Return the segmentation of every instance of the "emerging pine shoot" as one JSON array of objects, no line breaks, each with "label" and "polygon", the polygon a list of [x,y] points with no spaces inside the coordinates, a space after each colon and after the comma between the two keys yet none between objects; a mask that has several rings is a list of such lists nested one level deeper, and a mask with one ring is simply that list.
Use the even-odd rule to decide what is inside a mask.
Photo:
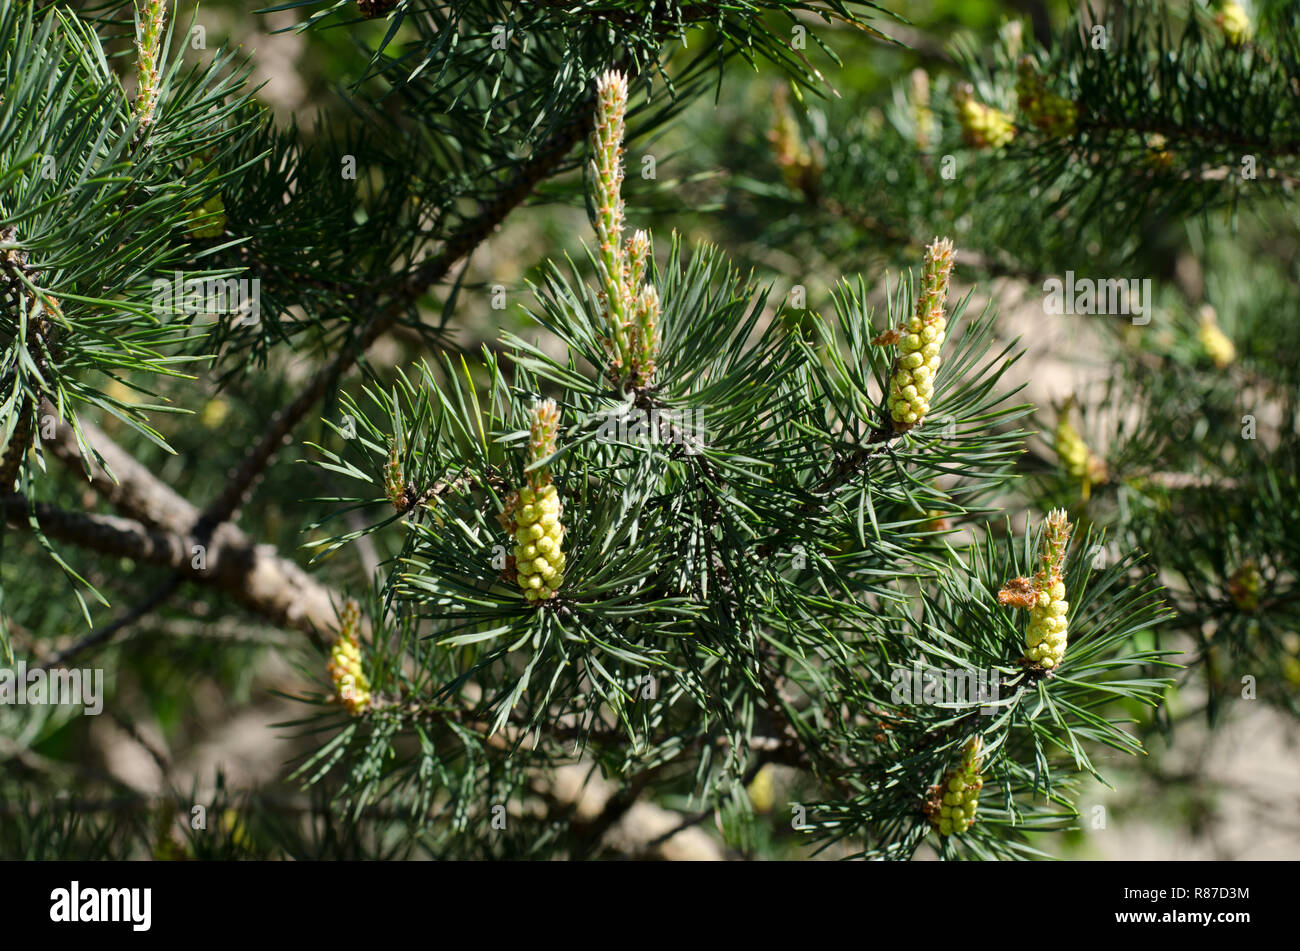
[{"label": "emerging pine shoot", "polygon": [[639,230],[624,241],[624,203],[621,192],[624,178],[623,156],[628,92],[627,79],[618,71],[607,71],[598,79],[595,127],[591,137],[592,158],[589,174],[593,183],[601,286],[602,315],[606,334],[604,342],[609,361],[608,376],[623,390],[650,387],[657,367],[660,303],[654,287],[643,282],[648,270],[650,243],[649,233]]},{"label": "emerging pine shoot", "polygon": [[956,94],[957,115],[967,143],[976,148],[999,148],[1010,143],[1015,137],[1016,129],[1011,116],[1005,112],[978,101],[974,96],[974,90],[967,82],[958,87]]},{"label": "emerging pine shoot", "polygon": [[1045,670],[1057,668],[1064,658],[1068,634],[1067,616],[1069,605],[1065,598],[1063,564],[1072,528],[1064,509],[1056,509],[1049,513],[1040,546],[1042,566],[1033,579],[1017,578],[1007,583],[998,594],[1000,604],[1028,608],[1030,616],[1026,637],[1025,661]]},{"label": "emerging pine shoot", "polygon": [[981,739],[976,735],[965,745],[961,766],[947,772],[941,784],[931,787],[931,796],[924,809],[934,830],[942,836],[956,835],[965,832],[973,825],[978,806],[979,793],[983,785],[981,770]]},{"label": "emerging pine shoot", "polygon": [[371,700],[370,685],[363,669],[359,639],[360,619],[360,606],[356,600],[347,600],[341,609],[339,620],[339,637],[332,649],[327,668],[333,682],[337,701],[346,706],[353,716],[359,715],[369,707]]},{"label": "emerging pine shoot", "polygon": [[[561,520],[563,508],[548,464],[529,469],[527,486],[520,490],[513,512],[515,545],[513,552],[518,583],[528,601],[541,602],[551,598],[562,582],[566,558],[563,550],[564,528]],[[553,400],[547,400],[533,406],[527,465],[531,467],[555,453],[560,414]]]},{"label": "emerging pine shoot", "polygon": [[160,62],[165,21],[165,0],[137,0],[137,76],[138,90],[134,106],[136,115],[143,128],[152,124],[157,105],[161,81]]},{"label": "emerging pine shoot", "polygon": [[915,311],[899,343],[900,351],[890,379],[888,401],[894,432],[903,433],[921,424],[929,411],[935,377],[941,362],[940,351],[945,338],[946,323],[945,310],[954,253],[951,240],[936,238],[926,250],[923,273],[916,299]]}]

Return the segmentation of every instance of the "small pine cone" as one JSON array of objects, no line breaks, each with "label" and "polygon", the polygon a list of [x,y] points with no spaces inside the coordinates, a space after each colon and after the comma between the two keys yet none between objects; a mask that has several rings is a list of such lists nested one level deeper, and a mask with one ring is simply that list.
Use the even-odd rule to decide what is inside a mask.
[{"label": "small pine cone", "polygon": [[968,84],[962,84],[956,93],[957,114],[966,143],[976,148],[999,148],[1010,143],[1016,135],[1016,130],[1012,117],[1004,111],[989,106],[975,99],[972,87]]},{"label": "small pine cone", "polygon": [[548,483],[537,489],[526,487],[520,491],[520,505],[516,513],[517,525],[513,553],[518,583],[528,601],[537,602],[549,599],[562,582],[566,561],[563,545],[565,531],[561,520],[563,509],[557,490],[553,483]]},{"label": "small pine cone", "polygon": [[370,685],[364,672],[359,640],[360,608],[356,600],[348,600],[340,611],[340,625],[339,636],[332,649],[327,668],[335,688],[336,700],[346,706],[353,716],[359,715],[369,707],[371,700]]},{"label": "small pine cone", "polygon": [[926,251],[922,283],[917,294],[915,311],[899,343],[899,351],[890,380],[887,400],[894,431],[902,434],[922,423],[930,408],[935,377],[941,363],[941,350],[946,334],[945,308],[954,253],[951,240],[936,238]]},{"label": "small pine cone", "polygon": [[1236,353],[1234,343],[1218,326],[1214,309],[1207,305],[1200,310],[1200,323],[1198,338],[1205,352],[1220,370],[1225,369],[1235,361]]},{"label": "small pine cone", "polygon": [[931,795],[925,811],[934,830],[943,836],[957,835],[965,832],[974,824],[980,792],[983,786],[980,758],[981,741],[978,736],[969,741],[964,749],[962,764],[957,768],[948,771],[940,784],[931,788]]}]

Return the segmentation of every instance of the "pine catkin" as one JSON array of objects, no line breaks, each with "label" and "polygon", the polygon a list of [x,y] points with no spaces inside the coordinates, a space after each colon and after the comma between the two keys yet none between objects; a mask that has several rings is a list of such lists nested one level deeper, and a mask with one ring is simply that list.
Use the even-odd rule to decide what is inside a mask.
[{"label": "pine catkin", "polygon": [[1068,637],[1068,616],[1069,604],[1065,599],[1063,564],[1072,528],[1064,509],[1057,509],[1049,513],[1040,547],[1042,567],[1033,580],[1035,594],[1026,635],[1025,659],[1043,669],[1050,670],[1059,666],[1064,658]]},{"label": "pine catkin", "polygon": [[1236,47],[1242,46],[1251,39],[1254,29],[1253,23],[1243,6],[1236,0],[1219,0],[1214,17],[1214,21],[1224,35],[1229,45]]},{"label": "pine catkin", "polygon": [[960,766],[947,772],[940,784],[931,788],[931,794],[925,810],[933,829],[943,836],[957,835],[965,832],[974,824],[980,792],[983,786],[983,778],[981,774],[981,740],[978,736],[973,738],[964,746],[962,762]]},{"label": "pine catkin", "polygon": [[941,363],[941,350],[946,334],[945,309],[954,254],[952,242],[948,239],[936,238],[926,249],[922,279],[916,298],[915,311],[899,341],[899,353],[892,371],[887,400],[894,431],[903,433],[921,424],[930,408],[935,377]]},{"label": "pine catkin", "polygon": [[1010,143],[1016,135],[1016,129],[1011,116],[1005,112],[978,101],[974,96],[974,90],[967,82],[957,88],[956,97],[957,115],[966,143],[976,148],[999,148]]},{"label": "pine catkin", "polygon": [[[528,601],[541,602],[551,598],[562,583],[566,560],[563,545],[565,530],[562,522],[563,508],[549,466],[540,466],[528,472],[528,484],[520,490],[512,507],[514,544],[513,553],[517,582]],[[533,407],[527,463],[531,466],[556,452],[560,413],[553,400],[546,400]]]},{"label": "pine catkin", "polygon": [[341,609],[339,619],[339,637],[333,646],[327,668],[333,682],[337,701],[345,705],[353,716],[359,715],[369,707],[371,700],[370,684],[364,672],[359,640],[360,618],[360,606],[356,600],[348,600]]},{"label": "pine catkin", "polygon": [[1199,313],[1200,321],[1198,332],[1198,339],[1206,353],[1218,369],[1224,370],[1235,361],[1236,355],[1235,346],[1232,341],[1218,326],[1216,311],[1209,305],[1204,305]]}]

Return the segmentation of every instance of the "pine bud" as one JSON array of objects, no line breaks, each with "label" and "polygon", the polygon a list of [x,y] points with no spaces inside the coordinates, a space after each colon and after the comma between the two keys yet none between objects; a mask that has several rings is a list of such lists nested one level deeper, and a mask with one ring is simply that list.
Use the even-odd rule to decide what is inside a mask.
[{"label": "pine bud", "polygon": [[958,87],[956,94],[957,116],[967,143],[976,148],[999,148],[1010,143],[1016,135],[1016,129],[1011,116],[1005,112],[975,100],[973,88],[966,82]]},{"label": "pine bud", "polygon": [[628,85],[625,75],[616,71],[606,71],[596,80],[597,103],[594,128],[590,138],[591,158],[590,175],[593,185],[602,298],[607,336],[605,341],[615,376],[620,378],[629,362],[629,328],[632,290],[625,284],[623,236],[625,214],[622,187],[624,178],[623,145],[628,94]]},{"label": "pine bud", "polygon": [[1049,513],[1040,547],[1040,555],[1043,565],[1035,577],[1035,601],[1031,608],[1026,637],[1026,659],[1041,668],[1050,670],[1059,666],[1064,657],[1068,635],[1068,603],[1065,599],[1065,586],[1062,572],[1065,555],[1072,528],[1064,509],[1057,509]]},{"label": "pine bud", "polygon": [[341,609],[339,637],[333,646],[327,668],[335,688],[336,699],[347,707],[352,716],[359,715],[369,707],[371,700],[370,686],[363,669],[359,639],[360,619],[360,606],[355,600],[348,600]]},{"label": "pine bud", "polygon": [[888,405],[895,433],[903,433],[922,423],[930,408],[935,377],[941,363],[941,350],[946,334],[945,308],[954,253],[951,240],[936,238],[926,250],[923,273],[917,295],[914,313],[904,332],[899,334],[899,353],[894,365],[888,391]]},{"label": "pine bud", "polygon": [[1020,59],[1018,67],[1017,88],[1018,106],[1032,124],[1051,137],[1066,137],[1074,132],[1078,111],[1075,103],[1048,90],[1045,77],[1039,73],[1032,58],[1027,56]]},{"label": "pine bud", "polygon": [[1247,12],[1237,0],[1219,0],[1213,21],[1223,33],[1230,46],[1238,47],[1249,41],[1253,34],[1254,26]]},{"label": "pine bud", "polygon": [[976,735],[965,745],[961,766],[946,772],[940,784],[932,787],[925,811],[934,830],[943,836],[958,835],[968,830],[974,823],[983,782],[981,771],[981,739]]},{"label": "pine bud", "polygon": [[1201,308],[1198,338],[1205,352],[1220,370],[1225,369],[1234,362],[1236,355],[1235,347],[1232,341],[1217,325],[1216,314],[1212,306],[1207,305]]},{"label": "pine bud", "polygon": [[[551,598],[562,582],[566,561],[563,545],[565,530],[562,522],[563,508],[548,465],[542,465],[528,471],[528,485],[520,490],[512,513],[514,542],[513,555],[517,582],[528,601],[540,602]],[[531,466],[556,453],[559,419],[559,412],[554,401],[548,400],[534,405],[528,450],[528,465]]]}]

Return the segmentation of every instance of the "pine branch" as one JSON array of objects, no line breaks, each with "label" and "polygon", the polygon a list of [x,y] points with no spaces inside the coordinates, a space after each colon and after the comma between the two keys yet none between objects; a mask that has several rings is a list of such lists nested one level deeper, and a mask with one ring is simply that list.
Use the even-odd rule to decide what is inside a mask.
[{"label": "pine branch", "polygon": [[[36,503],[32,508],[40,529],[45,535],[88,549],[170,569],[186,579],[215,587],[278,625],[300,630],[319,644],[324,634],[336,630],[335,605],[343,602],[341,596],[322,585],[296,563],[278,556],[271,545],[259,544],[228,522],[206,537],[189,532],[147,526],[136,520],[115,516],[70,512],[45,503]],[[17,527],[28,527],[28,501],[19,494],[0,499],[5,517]],[[203,568],[194,565],[201,548]]]},{"label": "pine branch", "polygon": [[537,185],[560,167],[573,145],[584,138],[591,125],[591,107],[585,101],[576,107],[574,118],[534,152],[481,213],[445,241],[440,251],[422,264],[388,298],[378,297],[383,303],[350,345],[343,348],[332,363],[317,373],[294,400],[275,415],[258,442],[230,474],[226,487],[204,512],[199,531],[218,524],[233,516],[280,448],[310,410],[372,344],[398,321],[430,287],[444,280],[456,263],[471,254],[533,191]]}]

